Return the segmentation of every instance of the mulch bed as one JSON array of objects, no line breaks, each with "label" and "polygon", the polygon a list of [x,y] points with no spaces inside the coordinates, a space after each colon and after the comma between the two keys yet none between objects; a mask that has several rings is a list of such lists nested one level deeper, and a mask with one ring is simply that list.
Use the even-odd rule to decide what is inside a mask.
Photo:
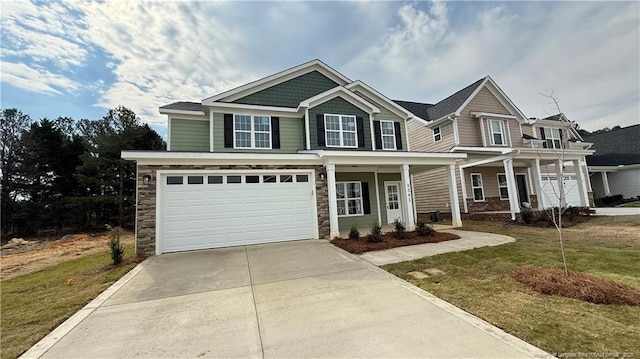
[{"label": "mulch bed", "polygon": [[536,266],[532,265],[524,265],[515,269],[511,274],[512,278],[521,283],[540,293],[548,295],[557,295],[597,304],[619,304],[635,306],[640,305],[640,291],[631,287],[606,279],[590,275],[582,272],[570,271],[568,277],[562,269]]},{"label": "mulch bed", "polygon": [[336,238],[331,241],[331,243],[353,254],[361,254],[370,251],[384,250],[403,246],[441,242],[450,240],[459,239],[460,237],[454,234],[449,233],[437,232],[429,236],[419,236],[414,232],[407,232],[407,238],[403,239],[396,238],[393,233],[384,233],[382,242],[374,243],[368,242],[366,236],[354,240],[341,238]]}]

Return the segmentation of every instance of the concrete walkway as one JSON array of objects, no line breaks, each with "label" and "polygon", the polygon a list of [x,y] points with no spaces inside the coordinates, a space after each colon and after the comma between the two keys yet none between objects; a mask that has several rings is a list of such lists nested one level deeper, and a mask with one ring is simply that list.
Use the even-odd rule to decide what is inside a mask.
[{"label": "concrete walkway", "polygon": [[302,241],[161,255],[149,258],[24,354],[24,358],[256,358],[550,358],[547,353],[325,241]]},{"label": "concrete walkway", "polygon": [[431,243],[401,247],[385,250],[369,252],[360,255],[361,258],[373,264],[378,266],[412,260],[444,253],[461,251],[488,246],[495,246],[516,241],[511,237],[498,234],[479,232],[447,229],[444,232],[452,233],[460,236],[460,239],[436,243]]},{"label": "concrete walkway", "polygon": [[595,208],[596,211],[595,216],[617,216],[636,215],[640,215],[640,208],[636,207],[603,207],[599,208]]}]

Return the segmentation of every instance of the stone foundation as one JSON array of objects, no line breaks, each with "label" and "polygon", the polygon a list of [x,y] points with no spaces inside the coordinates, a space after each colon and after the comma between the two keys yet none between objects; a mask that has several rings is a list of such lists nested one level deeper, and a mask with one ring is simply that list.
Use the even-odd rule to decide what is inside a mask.
[{"label": "stone foundation", "polygon": [[[273,170],[300,169],[315,170],[315,179],[319,237],[324,239],[329,238],[330,231],[329,210],[327,186],[327,182],[320,179],[319,174],[323,171],[323,166],[298,166],[284,165],[280,166],[252,165],[228,165],[224,166],[214,165],[139,165],[137,173],[137,180],[138,192],[137,209],[136,254],[143,256],[156,255],[156,178],[158,170]],[[151,181],[147,186],[142,182],[145,175],[151,176]]]},{"label": "stone foundation", "polygon": [[467,198],[467,207],[469,212],[476,212],[499,211],[510,211],[510,206],[508,200],[502,200],[498,197],[486,197],[484,202],[476,202],[471,198]]}]

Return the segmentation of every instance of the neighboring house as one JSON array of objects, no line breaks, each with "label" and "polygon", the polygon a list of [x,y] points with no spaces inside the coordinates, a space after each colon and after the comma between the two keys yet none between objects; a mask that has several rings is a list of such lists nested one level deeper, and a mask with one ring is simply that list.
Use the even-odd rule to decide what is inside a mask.
[{"label": "neighboring house", "polygon": [[[122,158],[137,161],[136,252],[143,254],[158,254],[168,252],[314,238],[331,238],[349,230],[354,223],[366,231],[375,221],[385,225],[397,219],[405,222],[408,230],[414,229],[414,204],[410,176],[437,169],[446,174],[449,182],[440,189],[449,194],[449,202],[458,203],[454,163],[467,157],[464,152],[450,153],[414,152],[407,135],[407,128],[425,127],[426,121],[360,81],[352,81],[319,60],[315,60],[196,102],[177,102],[160,107],[160,112],[168,117],[167,151],[123,151]],[[461,225],[459,208],[453,206],[453,226]]]},{"label": "neighboring house", "polygon": [[627,127],[616,129],[607,132],[591,135],[585,138],[585,141],[592,142],[595,154],[587,158],[587,163],[595,198],[621,194],[625,198],[635,198],[640,196],[640,124]]},{"label": "neighboring house", "polygon": [[[431,151],[468,154],[467,158],[457,164],[456,178],[459,184],[459,198],[466,213],[476,212],[509,211],[513,219],[521,208],[530,206],[537,209],[560,205],[560,187],[564,189],[563,205],[588,206],[593,202],[584,157],[593,153],[589,143],[583,142],[573,125],[562,114],[540,119],[527,118],[489,76],[475,82],[434,105],[421,103],[401,101],[395,102],[428,122],[408,121],[409,143],[412,151]],[[443,169],[437,169],[413,175],[417,213],[428,213],[436,210],[449,212],[453,206],[447,193],[447,175]]]}]

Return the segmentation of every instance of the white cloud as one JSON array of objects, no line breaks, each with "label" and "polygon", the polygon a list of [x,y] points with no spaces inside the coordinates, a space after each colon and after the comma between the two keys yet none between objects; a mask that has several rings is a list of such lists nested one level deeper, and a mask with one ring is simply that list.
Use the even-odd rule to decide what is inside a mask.
[{"label": "white cloud", "polygon": [[64,92],[72,92],[78,89],[79,84],[67,78],[50,72],[43,68],[32,68],[24,64],[6,62],[2,61],[0,65],[2,73],[2,81],[6,81],[15,86],[26,90],[48,94],[61,94]]}]

